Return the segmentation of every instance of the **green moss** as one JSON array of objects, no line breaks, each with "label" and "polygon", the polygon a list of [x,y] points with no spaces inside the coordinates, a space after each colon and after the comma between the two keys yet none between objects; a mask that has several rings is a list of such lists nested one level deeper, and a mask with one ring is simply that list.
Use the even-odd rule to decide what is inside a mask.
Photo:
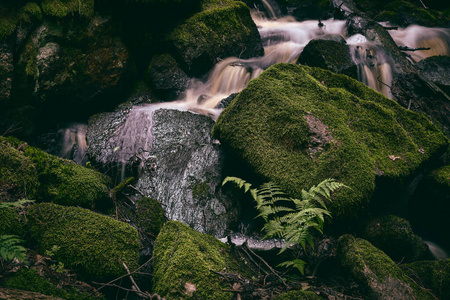
[{"label": "green moss", "polygon": [[93,14],[94,10],[94,0],[43,0],[41,5],[43,12],[47,15],[56,17],[61,18],[65,17],[70,14],[78,14],[84,16],[89,16]]},{"label": "green moss", "polygon": [[444,166],[432,172],[431,176],[437,183],[447,188],[448,190],[450,187],[450,165],[446,165],[448,166]]},{"label": "green moss", "polygon": [[[338,75],[316,68],[286,64],[278,64],[271,67],[250,83],[220,115],[213,129],[213,136],[221,141],[223,145],[250,164],[256,172],[267,180],[274,181],[294,197],[301,197],[301,190],[331,177],[352,188],[336,193],[330,208],[334,220],[343,219],[357,214],[359,209],[366,204],[374,189],[376,173],[392,179],[400,179],[410,174],[428,159],[446,147],[448,142],[443,134],[423,116],[407,110],[361,83],[344,75]],[[332,136],[332,140],[324,143],[319,147],[315,145],[317,133],[313,133],[316,125]],[[310,130],[307,120],[312,120]]]},{"label": "green moss", "polygon": [[[232,293],[224,290],[227,289],[226,283],[221,280],[220,276],[210,271],[222,272],[225,268],[228,273],[236,272],[239,267],[230,254],[229,246],[220,242],[212,236],[202,234],[177,221],[169,221],[164,226],[157,238],[154,250],[154,289],[156,293],[168,299],[231,299]],[[195,286],[196,291],[190,294],[186,288],[188,285]]]},{"label": "green moss", "polygon": [[389,296],[400,299],[401,295],[404,299],[413,297],[419,299],[434,299],[427,292],[412,281],[406,275],[395,262],[394,262],[384,253],[365,240],[354,237],[350,235],[343,235],[339,240],[337,254],[338,258],[341,263],[350,273],[356,281],[366,289],[367,295],[379,299]]},{"label": "green moss", "polygon": [[273,299],[276,300],[318,300],[322,299],[321,297],[317,295],[313,292],[309,291],[296,290],[294,291],[290,291],[286,293],[280,295]]},{"label": "green moss", "polygon": [[415,235],[408,221],[402,218],[392,215],[373,218],[365,228],[363,236],[375,246],[383,251],[396,261],[409,262],[419,259],[424,253],[426,249],[426,245],[421,238]]},{"label": "green moss", "polygon": [[97,299],[97,297],[86,297],[89,295],[80,293],[74,289],[67,291],[63,289],[58,287],[49,281],[38,274],[37,270],[31,269],[21,268],[14,276],[9,278],[5,281],[4,286],[6,287],[29,291],[36,292],[43,294],[70,300]]},{"label": "green moss", "polygon": [[16,25],[18,21],[17,12],[12,8],[3,4],[0,4],[0,41],[3,40],[9,36],[13,33],[16,27]]},{"label": "green moss", "polygon": [[391,11],[382,11],[382,12],[375,16],[374,19],[374,20],[378,22],[389,21],[393,19],[395,15],[395,12]]},{"label": "green moss", "polygon": [[0,235],[13,235],[22,236],[24,233],[24,226],[23,221],[17,210],[13,208],[0,208]]},{"label": "green moss", "polygon": [[157,236],[166,221],[166,219],[164,215],[164,211],[161,205],[157,200],[150,198],[144,197],[137,202],[138,204],[136,213],[137,215],[137,219],[139,227],[148,232],[156,236]]},{"label": "green moss", "polygon": [[35,20],[41,20],[42,18],[42,13],[41,9],[38,4],[37,4],[33,2],[29,2],[19,10],[19,19],[22,21],[29,23]]},{"label": "green moss", "polygon": [[206,71],[216,62],[217,58],[224,58],[230,56],[239,56],[243,57],[254,54],[251,49],[245,47],[255,47],[255,43],[254,39],[259,36],[255,25],[250,16],[248,7],[244,3],[237,1],[223,0],[221,1],[202,1],[202,8],[204,9],[187,20],[181,25],[176,28],[168,37],[168,41],[173,45],[176,51],[174,57],[182,59],[188,72],[193,72],[192,68],[200,68],[198,72],[202,72]]},{"label": "green moss", "polygon": [[69,268],[73,268],[83,279],[96,280],[103,280],[110,278],[117,277],[126,273],[121,261],[125,262],[131,271],[137,267],[139,248],[138,233],[134,228],[127,224],[82,208],[66,207],[50,203],[44,203],[31,206],[27,214],[29,229],[32,238],[37,241],[40,254],[56,245],[61,249],[55,254],[54,258],[62,262]]},{"label": "green moss", "polygon": [[89,208],[93,208],[96,202],[105,199],[109,197],[109,191],[108,187],[111,182],[110,178],[96,171],[78,165],[71,161],[63,159],[57,157],[46,153],[38,148],[28,147],[25,152],[25,155],[30,158],[36,167],[39,176],[40,188],[39,199],[45,201],[51,201],[63,205],[79,206]]},{"label": "green moss", "polygon": [[450,258],[445,260],[435,261],[422,261],[413,263],[406,266],[405,271],[411,278],[419,277],[420,282],[423,282],[426,287],[431,289],[433,294],[439,299],[450,299],[450,291],[448,288],[450,285]]},{"label": "green moss", "polygon": [[17,149],[24,143],[14,139],[1,137],[0,138],[0,200],[18,200],[22,198],[27,198],[34,199],[37,195],[39,184],[37,171],[31,159],[26,156],[24,152]]}]

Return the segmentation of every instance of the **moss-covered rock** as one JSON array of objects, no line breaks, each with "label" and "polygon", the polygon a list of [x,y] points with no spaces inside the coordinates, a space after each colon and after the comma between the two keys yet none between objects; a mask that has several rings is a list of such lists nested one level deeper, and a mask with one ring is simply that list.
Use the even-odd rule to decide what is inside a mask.
[{"label": "moss-covered rock", "polygon": [[89,294],[81,293],[74,289],[67,291],[62,288],[55,285],[52,282],[40,275],[36,269],[31,269],[21,268],[17,273],[7,279],[4,284],[5,287],[18,289],[21,290],[35,292],[68,300],[96,299],[97,297],[94,296],[88,297]]},{"label": "moss-covered rock", "polygon": [[408,262],[417,260],[426,252],[427,247],[420,237],[414,234],[409,222],[405,219],[392,215],[377,217],[368,222],[364,230],[363,237],[375,246],[385,252],[392,260],[399,262]]},{"label": "moss-covered rock", "polygon": [[85,16],[91,16],[94,12],[94,0],[42,0],[41,5],[44,14],[55,17],[62,18],[68,15],[76,15],[74,14]]},{"label": "moss-covered rock", "polygon": [[11,35],[19,24],[22,25],[22,23],[29,23],[43,19],[42,18],[42,12],[40,6],[34,2],[29,2],[23,5],[23,1],[10,1],[10,3],[7,1],[3,1],[0,4],[0,41],[4,40]]},{"label": "moss-covered rock", "polygon": [[61,261],[69,268],[73,268],[83,279],[92,280],[104,280],[108,278],[118,277],[127,273],[122,263],[123,262],[132,270],[137,267],[139,252],[138,232],[134,228],[127,224],[82,208],[66,207],[51,203],[34,204],[28,211],[27,215],[30,235],[37,242],[39,251],[42,253],[56,245],[61,248],[54,254],[54,259]]},{"label": "moss-covered rock", "polygon": [[22,236],[24,233],[24,224],[22,219],[17,210],[13,208],[0,208],[0,235],[13,235]]},{"label": "moss-covered rock", "polygon": [[251,18],[248,7],[243,2],[224,0],[225,1],[209,0],[202,1],[202,11],[194,15],[176,28],[168,36],[168,40],[174,51],[174,56],[181,64],[187,73],[191,75],[199,75],[207,71],[221,58],[225,58],[231,56],[238,56],[242,58],[248,58],[263,55],[263,50],[261,40],[255,24]]},{"label": "moss-covered rock", "polygon": [[[123,93],[124,83],[131,74],[131,60],[127,49],[117,34],[117,28],[111,17],[107,17],[95,15],[88,19],[83,19],[76,21],[64,21],[59,24],[53,20],[46,20],[30,34],[30,37],[18,56],[15,78],[16,83],[13,90],[18,99],[33,99],[32,104],[53,112],[56,118],[69,115],[84,114],[106,107],[117,101]],[[14,104],[28,104],[23,100]]]},{"label": "moss-covered rock", "polygon": [[294,291],[290,291],[286,293],[280,295],[273,299],[276,300],[318,300],[322,299],[321,297],[310,291],[296,290]]},{"label": "moss-covered rock", "polygon": [[447,147],[448,142],[445,136],[429,121],[423,116],[407,110],[361,83],[344,75],[336,75],[324,70],[289,64],[279,64],[269,68],[257,78],[252,81],[220,115],[213,129],[213,136],[219,139],[225,147],[250,164],[253,169],[266,180],[274,181],[294,197],[301,197],[301,190],[309,187],[329,177],[337,179],[352,188],[337,192],[330,207],[334,220],[340,220],[353,215],[366,204],[374,189],[376,174],[392,180],[397,180],[409,175],[425,162]]},{"label": "moss-covered rock", "polygon": [[231,255],[229,246],[208,235],[204,235],[194,230],[178,221],[170,221],[165,224],[157,238],[154,250],[154,288],[155,292],[167,299],[188,299],[192,298],[201,299],[231,299],[232,293],[226,290],[227,288],[226,283],[222,282],[220,276],[210,271],[220,272],[225,269],[230,273],[235,272],[242,273],[234,259]]},{"label": "moss-covered rock", "polygon": [[138,226],[146,232],[150,233],[157,236],[166,221],[166,219],[164,215],[164,211],[160,203],[156,200],[148,197],[144,197],[137,202],[138,204],[136,212]]},{"label": "moss-covered rock", "polygon": [[378,299],[434,299],[433,297],[407,277],[405,273],[385,254],[367,241],[362,239],[356,238],[350,235],[344,235],[339,240],[337,256],[344,268],[348,270],[355,280],[363,287],[364,291],[369,298]]},{"label": "moss-covered rock", "polygon": [[37,193],[40,185],[36,168],[32,161],[24,152],[25,144],[20,142],[15,141],[14,143],[7,139],[0,136],[0,201],[12,201],[27,198],[33,199],[38,196]]},{"label": "moss-covered rock", "polygon": [[30,158],[36,167],[39,177],[40,186],[38,199],[45,201],[52,201],[58,204],[72,206],[79,206],[89,208],[94,208],[96,202],[108,201],[109,197],[109,190],[108,188],[111,184],[111,179],[95,170],[78,165],[72,161],[66,160],[49,154],[37,148],[31,147],[25,149],[25,155]]},{"label": "moss-covered rock", "polygon": [[422,261],[409,264],[404,268],[406,273],[412,278],[416,279],[424,284],[427,288],[431,289],[433,294],[439,299],[450,299],[450,291],[448,288],[450,285],[450,258],[445,260],[435,261]]},{"label": "moss-covered rock", "polygon": [[357,79],[357,65],[354,63],[350,54],[350,48],[345,44],[331,40],[326,40],[316,39],[310,41],[303,50],[299,58],[298,62],[311,67],[317,67],[337,73],[344,74],[356,79]]}]

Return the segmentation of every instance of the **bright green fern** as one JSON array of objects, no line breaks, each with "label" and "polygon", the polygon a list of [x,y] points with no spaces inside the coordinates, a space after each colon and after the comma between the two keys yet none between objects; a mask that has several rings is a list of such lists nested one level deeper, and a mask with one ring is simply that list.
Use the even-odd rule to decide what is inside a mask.
[{"label": "bright green fern", "polygon": [[10,261],[15,258],[20,261],[24,262],[27,260],[26,253],[26,249],[20,244],[24,241],[13,235],[0,235],[0,258],[6,261]]},{"label": "bright green fern", "polygon": [[[244,188],[245,193],[249,191],[257,204],[256,207],[259,212],[258,217],[262,217],[266,221],[263,229],[266,233],[265,238],[275,237],[284,239],[285,243],[280,253],[284,252],[290,246],[301,245],[305,251],[307,243],[313,248],[313,239],[311,229],[315,229],[322,233],[323,229],[325,215],[332,217],[326,206],[326,201],[331,201],[331,193],[341,188],[347,186],[332,179],[327,179],[315,186],[311,187],[308,191],[302,189],[302,199],[296,199],[288,197],[276,184],[271,182],[265,183],[260,188],[251,188],[252,185],[244,180],[236,177],[228,177],[223,181],[223,185],[228,182],[233,182],[240,188]],[[285,262],[279,265],[287,267],[291,266],[296,268],[304,275],[304,270],[305,262],[299,259]]]}]

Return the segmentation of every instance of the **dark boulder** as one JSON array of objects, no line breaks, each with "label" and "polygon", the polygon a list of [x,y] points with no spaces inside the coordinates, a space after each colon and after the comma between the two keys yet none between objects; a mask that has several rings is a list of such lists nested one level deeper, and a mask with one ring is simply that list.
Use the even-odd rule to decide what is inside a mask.
[{"label": "dark boulder", "polygon": [[211,2],[207,1],[203,2],[203,7],[202,11],[194,15],[176,28],[168,36],[168,40],[173,50],[173,56],[181,65],[188,75],[202,75],[221,59],[233,56],[244,58],[249,58],[263,55],[263,50],[261,40],[257,28],[250,15],[249,9],[243,2],[226,0],[221,2]]},{"label": "dark boulder", "polygon": [[450,74],[450,56],[433,56],[422,60],[415,65],[424,77],[431,81],[444,91],[448,95],[450,95],[450,77],[447,75]]},{"label": "dark boulder", "polygon": [[165,101],[173,100],[179,98],[188,87],[189,87],[190,79],[180,67],[172,56],[168,54],[154,56],[147,71],[147,80],[161,99]]},{"label": "dark boulder", "polygon": [[317,67],[328,70],[334,73],[338,73],[347,75],[353,78],[357,79],[357,67],[352,58],[350,53],[350,49],[347,45],[337,41],[321,39],[310,40],[303,50],[298,60],[299,63],[313,67]]},{"label": "dark boulder", "polygon": [[427,247],[420,237],[414,234],[410,224],[407,220],[393,215],[378,217],[369,221],[363,232],[363,237],[375,246],[385,252],[392,260],[399,262],[406,262],[415,261],[424,255]]}]

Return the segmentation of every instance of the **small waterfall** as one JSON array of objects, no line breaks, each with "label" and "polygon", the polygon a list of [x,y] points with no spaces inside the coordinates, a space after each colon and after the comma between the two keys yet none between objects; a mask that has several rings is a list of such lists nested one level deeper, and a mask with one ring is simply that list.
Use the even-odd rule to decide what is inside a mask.
[{"label": "small waterfall", "polygon": [[59,131],[62,136],[61,148],[59,156],[67,159],[71,159],[78,164],[83,165],[88,161],[85,154],[87,149],[86,138],[87,124],[76,124],[72,124],[65,128]]},{"label": "small waterfall", "polygon": [[383,48],[370,42],[368,42],[366,38],[360,34],[356,34],[348,39],[347,42],[351,48],[351,52],[352,58],[358,69],[358,80],[370,87],[378,91],[392,100],[393,97],[390,91],[390,87],[392,82],[392,71],[393,61],[387,54]]},{"label": "small waterfall", "polygon": [[436,244],[432,242],[428,241],[424,241],[427,245],[428,246],[431,253],[432,253],[436,260],[439,260],[446,259],[449,257],[446,251],[440,247]]},{"label": "small waterfall", "polygon": [[430,50],[410,51],[405,52],[410,55],[412,60],[416,62],[431,56],[442,55],[450,55],[450,28],[429,28],[417,25],[411,25],[406,28],[400,28],[397,30],[390,30],[389,32],[393,39],[399,46],[413,48],[421,48],[423,47],[430,48]]},{"label": "small waterfall", "polygon": [[278,5],[275,1],[271,0],[262,0],[262,3],[264,7],[269,14],[271,19],[276,19],[281,17],[281,11]]}]

